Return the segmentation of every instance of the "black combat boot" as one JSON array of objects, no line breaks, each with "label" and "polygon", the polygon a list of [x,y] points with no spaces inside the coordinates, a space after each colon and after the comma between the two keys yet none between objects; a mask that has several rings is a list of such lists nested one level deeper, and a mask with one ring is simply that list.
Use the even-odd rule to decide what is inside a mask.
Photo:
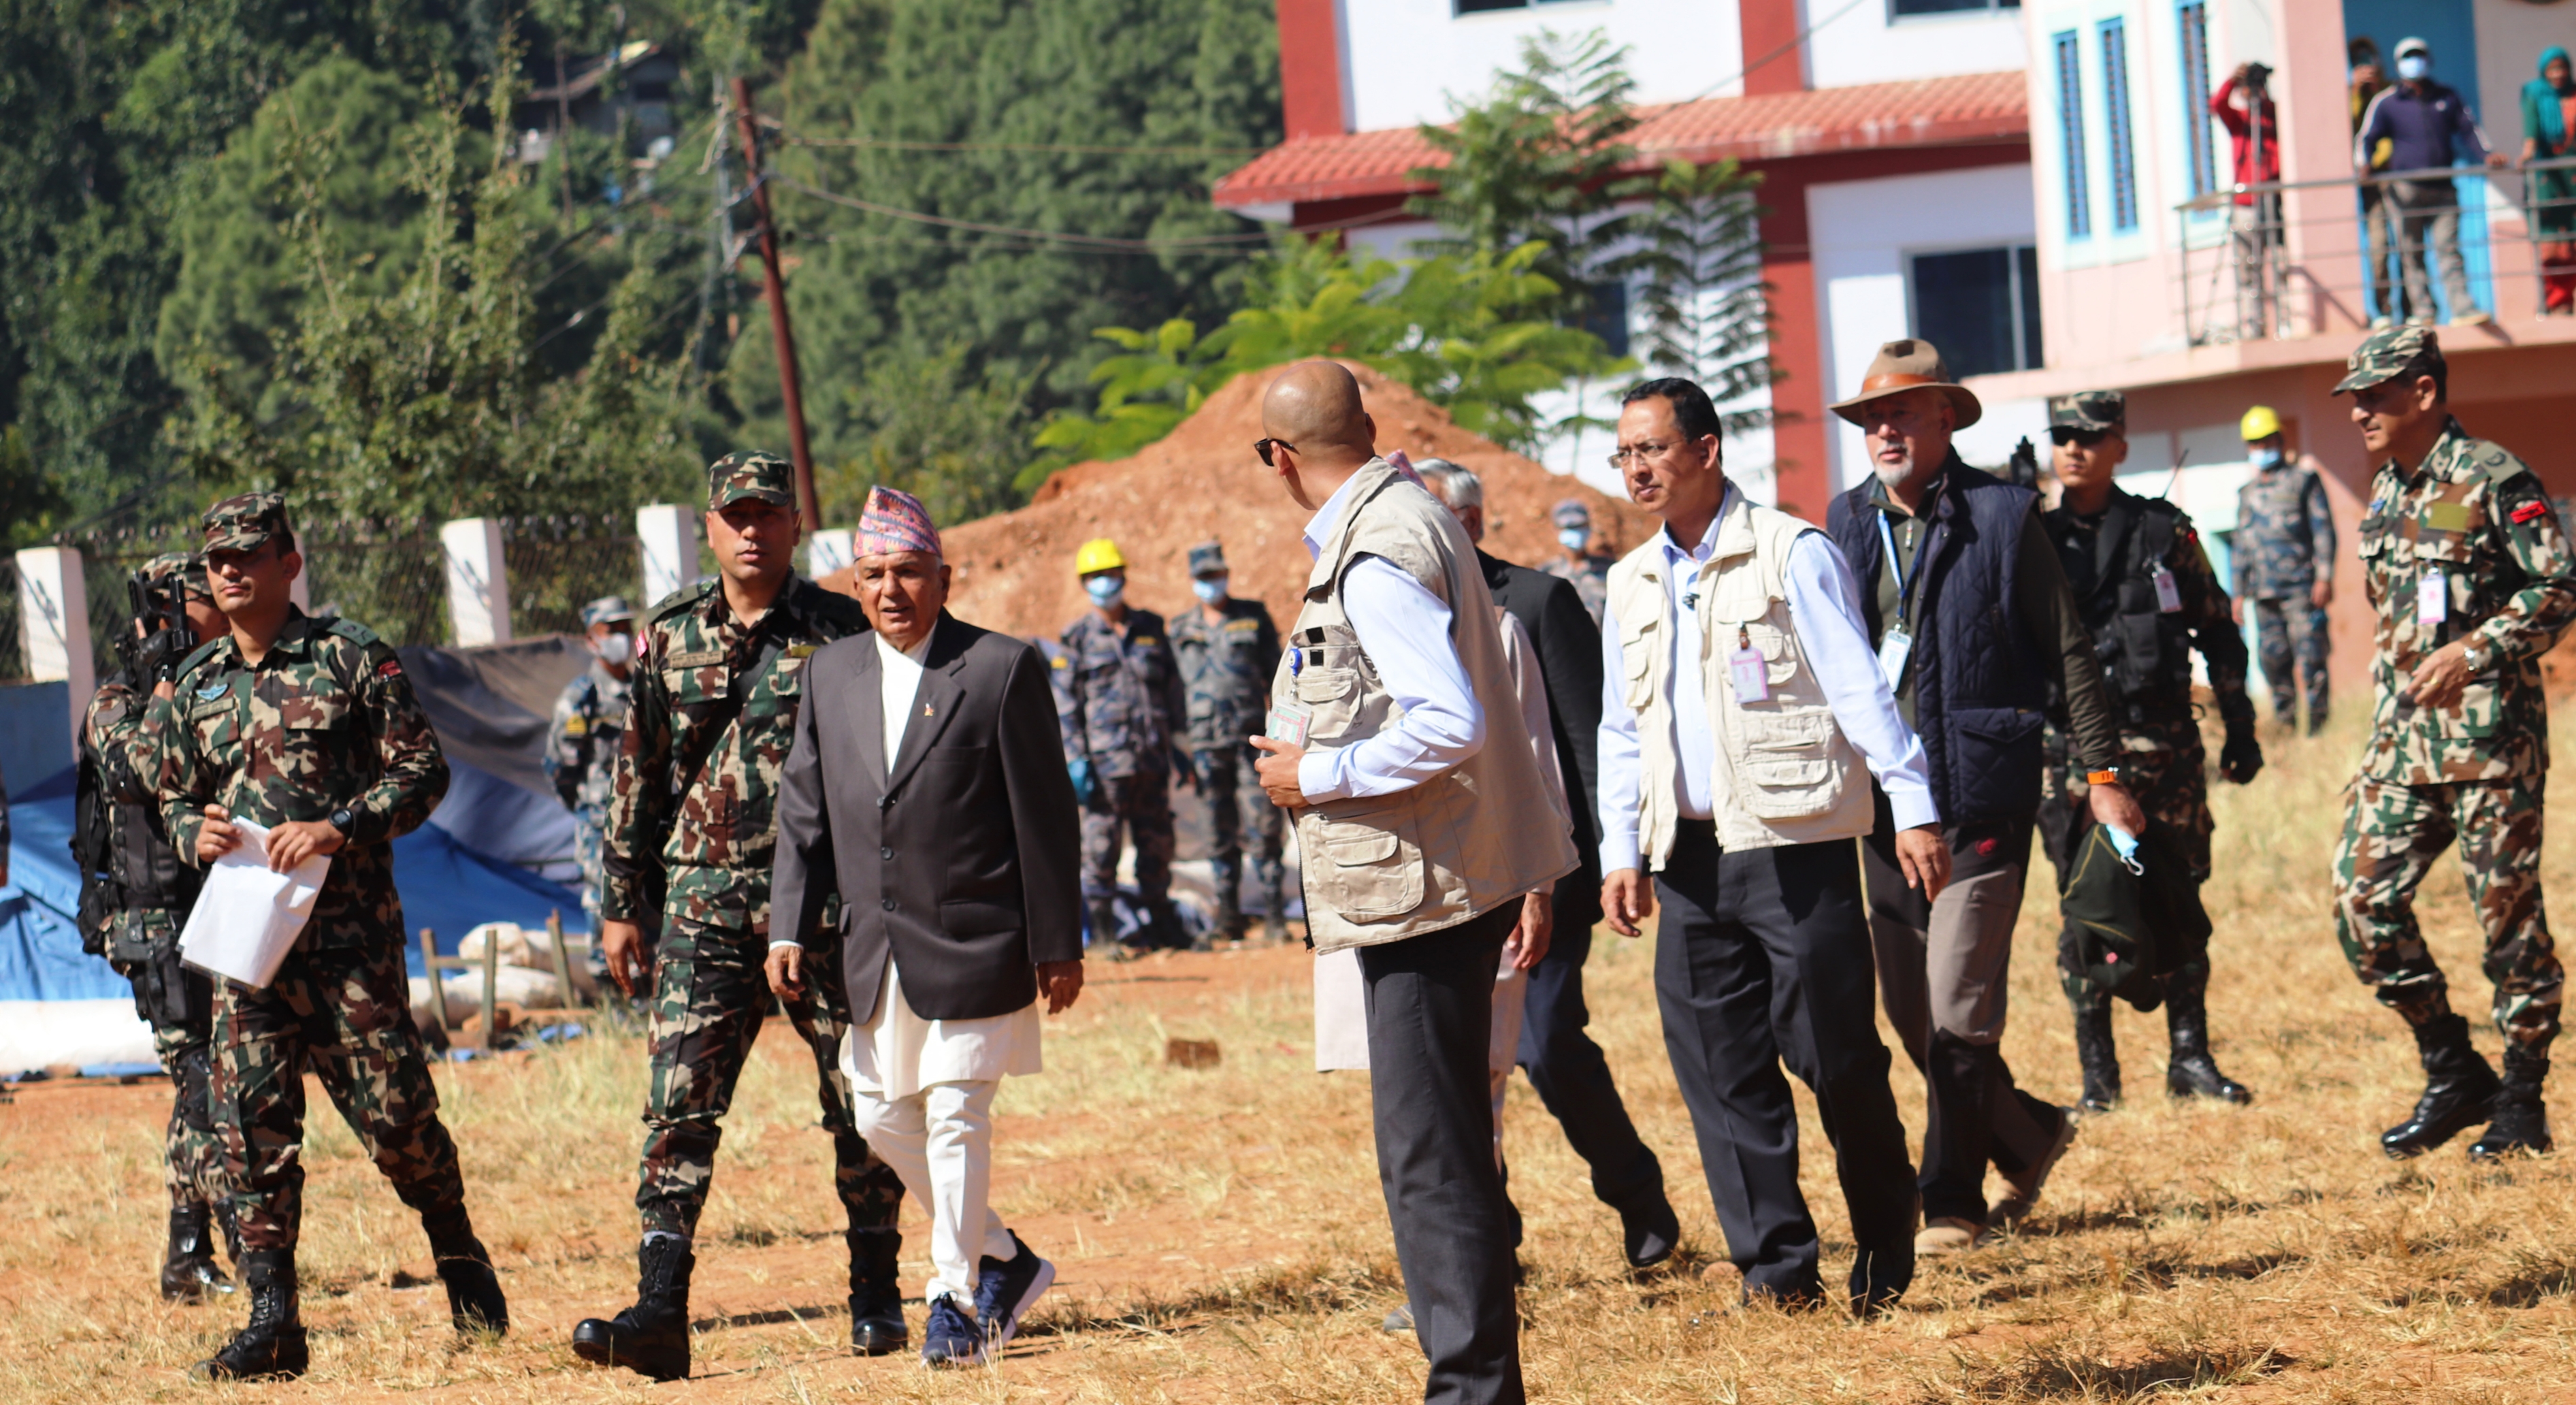
[{"label": "black combat boot", "polygon": [[2076,1040],[2082,1074],[2081,1110],[2091,1114],[2107,1113],[2122,1101],[2121,1075],[2118,1063],[2110,1003],[2107,998],[2088,1003],[2073,1003]]},{"label": "black combat boot", "polygon": [[2187,983],[2177,977],[2169,986],[2167,1010],[2170,1047],[2167,1083],[2169,1095],[2176,1098],[2203,1097],[2240,1105],[2251,1103],[2253,1095],[2250,1089],[2224,1075],[2214,1061],[2208,1045],[2204,977]]},{"label": "black combat boot", "polygon": [[1114,905],[1107,901],[1095,901],[1086,904],[1093,950],[1104,951],[1113,962],[1132,959],[1141,947],[1141,939],[1150,937],[1150,932],[1140,933],[1140,947],[1131,947],[1120,939],[1120,924]]},{"label": "black combat boot", "polygon": [[307,1336],[298,1316],[296,1271],[291,1250],[265,1249],[249,1251],[238,1265],[252,1304],[249,1323],[214,1357],[196,1364],[189,1374],[197,1381],[291,1379],[303,1375],[310,1366]]},{"label": "black combat boot", "polygon": [[204,1203],[174,1204],[169,1217],[167,1250],[160,1274],[161,1294],[167,1302],[198,1303],[211,1295],[233,1293],[236,1285],[216,1265],[210,1233],[210,1210]]},{"label": "black combat boot", "polygon": [[2515,1153],[2546,1154],[2553,1149],[2543,1097],[2543,1088],[2549,1065],[2546,1046],[2528,1050],[2516,1044],[2506,1050],[2501,1090],[2494,1100],[2493,1119],[2486,1131],[2467,1151],[2472,1161],[2497,1161]]},{"label": "black combat boot", "polygon": [[2471,1047],[2465,1018],[2455,1013],[2446,1013],[2415,1027],[2421,1062],[2428,1079],[2426,1089],[2408,1120],[2382,1133],[2382,1146],[2392,1159],[2407,1159],[2439,1147],[2463,1130],[2491,1120],[2501,1081],[2483,1058]]},{"label": "black combat boot", "polygon": [[850,1255],[850,1281],[851,1343],[855,1355],[880,1356],[905,1350],[909,1339],[903,1314],[898,1261],[901,1236],[898,1229],[888,1227],[876,1229],[852,1229],[846,1232]]},{"label": "black combat boot", "polygon": [[690,1366],[689,1283],[695,1260],[689,1242],[674,1235],[649,1236],[640,1247],[638,1302],[609,1320],[587,1319],[576,1325],[572,1349],[580,1359],[597,1365],[622,1366],[659,1381],[686,1379]]},{"label": "black combat boot", "polygon": [[447,1287],[454,1329],[463,1335],[486,1330],[498,1335],[508,1332],[507,1304],[485,1245],[474,1235],[461,1209],[434,1222],[425,1217],[437,1274]]},{"label": "black combat boot", "polygon": [[1229,885],[1220,874],[1217,883],[1215,923],[1211,935],[1217,940],[1240,943],[1245,935],[1247,923],[1239,902],[1239,885]]}]

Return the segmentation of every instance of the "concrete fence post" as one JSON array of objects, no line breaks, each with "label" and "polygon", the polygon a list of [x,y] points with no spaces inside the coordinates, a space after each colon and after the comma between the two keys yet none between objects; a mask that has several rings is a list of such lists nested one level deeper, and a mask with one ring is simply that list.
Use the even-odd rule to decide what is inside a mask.
[{"label": "concrete fence post", "polygon": [[440,526],[449,606],[455,641],[460,647],[503,643],[512,640],[509,592],[505,565],[502,523],[497,517],[448,521]]},{"label": "concrete fence post", "polygon": [[807,578],[817,581],[852,564],[854,560],[855,533],[853,529],[814,529],[808,540]]},{"label": "concrete fence post", "polygon": [[636,510],[636,531],[642,545],[644,596],[638,607],[649,608],[697,579],[698,544],[695,524],[686,508],[675,505],[649,505]]},{"label": "concrete fence post", "polygon": [[65,722],[76,742],[82,716],[96,687],[83,559],[80,550],[64,547],[38,547],[16,552],[23,655],[31,681],[67,681],[71,709]]}]

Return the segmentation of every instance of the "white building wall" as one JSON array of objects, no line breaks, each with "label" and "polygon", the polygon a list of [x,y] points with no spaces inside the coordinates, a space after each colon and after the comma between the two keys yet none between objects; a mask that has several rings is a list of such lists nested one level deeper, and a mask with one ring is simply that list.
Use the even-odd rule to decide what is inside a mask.
[{"label": "white building wall", "polygon": [[1895,17],[1887,0],[1800,0],[1801,21],[1813,28],[1806,43],[1809,86],[1820,89],[2014,70],[2023,67],[2024,28],[2020,10],[2012,9]]},{"label": "white building wall", "polygon": [[1636,102],[1656,103],[1741,94],[1741,28],[1735,4],[1693,0],[1561,0],[1510,10],[1455,15],[1452,0],[1341,0],[1339,18],[1352,129],[1366,131],[1448,121],[1455,102],[1474,103],[1489,94],[1496,74],[1519,67],[1522,42],[1546,29],[1575,36],[1599,28],[1628,50],[1628,70],[1638,85]]},{"label": "white building wall", "polygon": [[[1992,166],[1950,172],[1811,186],[1807,196],[1825,387],[1829,404],[1855,395],[1880,344],[1913,335],[1906,260],[1908,254],[2032,243],[2036,233],[2029,166]],[[1958,451],[1971,463],[1989,466],[2002,463],[2021,437],[2045,442],[2044,401],[1986,403],[1982,420],[1957,436]],[[1836,416],[1826,439],[1832,478],[1837,487],[1849,487],[1867,472],[1860,431]]]}]

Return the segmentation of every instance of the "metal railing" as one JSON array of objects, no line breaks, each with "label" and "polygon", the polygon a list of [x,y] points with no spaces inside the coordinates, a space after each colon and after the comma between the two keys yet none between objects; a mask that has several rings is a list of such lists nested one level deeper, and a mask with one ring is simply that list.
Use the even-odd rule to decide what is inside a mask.
[{"label": "metal railing", "polygon": [[[2227,186],[2176,206],[2183,333],[2188,345],[2205,346],[2305,335],[2333,324],[2338,313],[2355,323],[2471,320],[2496,313],[2499,291],[2518,309],[2522,284],[2536,310],[2576,312],[2576,251],[2549,248],[2576,242],[2576,156],[2499,167],[2465,166],[2374,173],[2367,177]],[[2563,285],[2563,307],[2549,307],[2553,284]],[[2349,206],[2330,197],[2341,188],[2353,191]]]}]

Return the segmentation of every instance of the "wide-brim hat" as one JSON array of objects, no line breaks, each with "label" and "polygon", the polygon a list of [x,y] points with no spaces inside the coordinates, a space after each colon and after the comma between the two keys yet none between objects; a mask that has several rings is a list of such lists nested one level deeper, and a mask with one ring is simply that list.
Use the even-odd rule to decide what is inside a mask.
[{"label": "wide-brim hat", "polygon": [[1852,423],[1861,423],[1858,408],[1872,401],[1917,389],[1936,389],[1944,392],[1956,411],[1955,428],[1964,429],[1982,418],[1982,405],[1974,393],[1953,380],[1939,351],[1931,342],[1920,338],[1907,338],[1882,344],[1868,369],[1860,393],[1829,408]]}]

